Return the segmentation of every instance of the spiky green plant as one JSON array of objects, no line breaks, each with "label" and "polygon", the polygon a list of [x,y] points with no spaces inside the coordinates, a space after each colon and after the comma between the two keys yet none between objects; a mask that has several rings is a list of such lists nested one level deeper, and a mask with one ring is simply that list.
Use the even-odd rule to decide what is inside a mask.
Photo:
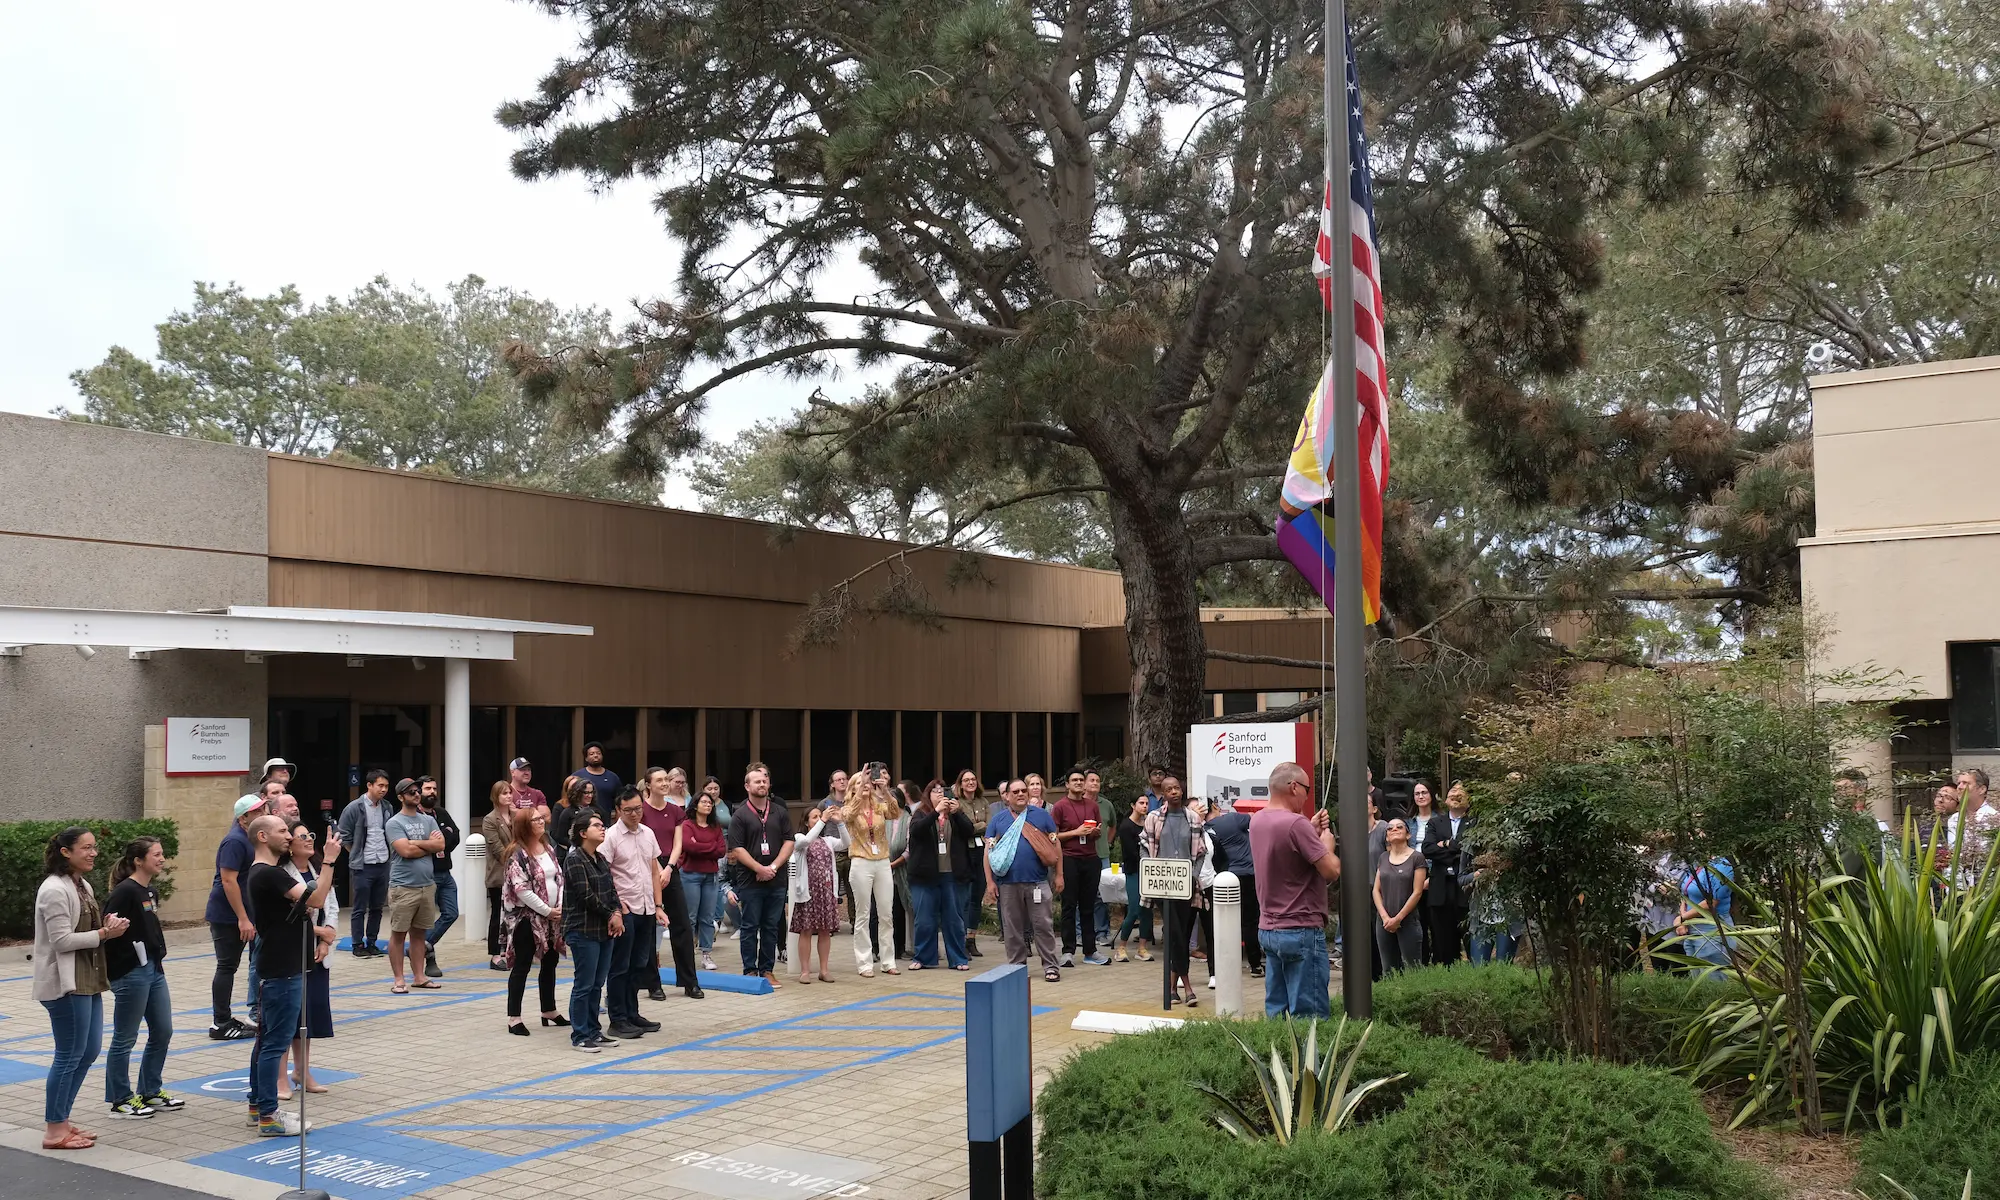
[{"label": "spiky green plant", "polygon": [[[1311,1020],[1303,1047],[1293,1024],[1288,1021],[1284,1043],[1286,1052],[1281,1058],[1280,1043],[1273,1043],[1267,1061],[1232,1031],[1228,1034],[1247,1057],[1258,1082],[1271,1137],[1286,1145],[1308,1130],[1337,1131],[1348,1124],[1362,1101],[1377,1089],[1406,1077],[1404,1073],[1353,1084],[1353,1073],[1374,1026],[1365,1025],[1355,1043],[1343,1053],[1347,1019],[1343,1014],[1331,1043],[1321,1053],[1317,1036],[1318,1019]],[[1240,1140],[1260,1140],[1265,1124],[1230,1096],[1209,1085],[1197,1082],[1193,1086],[1215,1102],[1213,1118],[1218,1126]]]},{"label": "spiky green plant", "polygon": [[[1915,1194],[1890,1177],[1883,1175],[1882,1180],[1890,1186],[1899,1200],[1921,1200]],[[1973,1192],[1973,1173],[1968,1170],[1965,1180],[1961,1200],[1972,1200]],[[1863,1200],[1874,1200],[1865,1193],[1860,1193]]]},{"label": "spiky green plant", "polygon": [[1860,874],[1824,878],[1809,896],[1804,972],[1808,1012],[1796,1019],[1785,1000],[1777,945],[1769,930],[1734,929],[1730,976],[1743,982],[1747,994],[1718,1002],[1690,1026],[1685,1043],[1692,1075],[1708,1085],[1749,1082],[1749,1090],[1733,1117],[1732,1126],[1786,1109],[1785,1064],[1801,1031],[1809,1029],[1820,1085],[1827,1096],[1844,1101],[1844,1128],[1858,1120],[1887,1127],[1972,1051],[2000,1048],[2000,878],[1991,856],[1972,874],[1941,865],[1937,838],[1925,845],[1907,823],[1899,848],[1886,849],[1881,862],[1863,861]]}]

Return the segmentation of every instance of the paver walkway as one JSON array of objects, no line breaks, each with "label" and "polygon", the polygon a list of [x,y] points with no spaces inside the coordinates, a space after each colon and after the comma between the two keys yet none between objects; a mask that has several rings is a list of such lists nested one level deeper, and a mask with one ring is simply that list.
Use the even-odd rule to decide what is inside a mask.
[{"label": "paver walkway", "polygon": [[[942,970],[860,979],[844,936],[835,941],[836,983],[786,984],[773,996],[748,996],[711,989],[705,1001],[640,1002],[663,1030],[591,1057],[570,1050],[564,1030],[539,1028],[525,1040],[505,1033],[504,975],[486,968],[481,949],[452,937],[445,946],[443,991],[391,996],[386,961],[332,956],[336,1037],[314,1044],[314,1066],[333,1091],[309,1098],[311,1183],[341,1197],[648,1197],[764,1194],[721,1172],[732,1155],[801,1177],[851,1185],[843,1194],[879,1200],[935,1200],[966,1192],[962,987],[968,975]],[[100,1145],[73,1160],[215,1195],[267,1200],[296,1177],[295,1141],[258,1139],[243,1126],[249,1042],[217,1043],[205,1037],[211,959],[200,931],[175,931],[167,965],[178,1029],[165,1078],[189,1108],[133,1123],[107,1120],[101,1055],[78,1101],[77,1120],[100,1135]],[[38,1153],[44,1076],[52,1046],[45,1014],[31,998],[29,965],[0,965],[0,1145]],[[1102,1040],[1068,1028],[1079,1008],[1159,1013],[1159,967],[1136,963],[1068,970],[1061,984],[1033,983],[1036,1084],[1073,1048]],[[997,943],[985,939],[976,970],[998,965]],[[686,1169],[699,1153],[720,1156],[707,1172]],[[1251,1005],[1261,1004],[1261,981],[1244,977]],[[717,946],[719,966],[735,961],[735,942]],[[808,1196],[814,1184],[768,1192]],[[567,963],[557,997],[567,1004]]]}]

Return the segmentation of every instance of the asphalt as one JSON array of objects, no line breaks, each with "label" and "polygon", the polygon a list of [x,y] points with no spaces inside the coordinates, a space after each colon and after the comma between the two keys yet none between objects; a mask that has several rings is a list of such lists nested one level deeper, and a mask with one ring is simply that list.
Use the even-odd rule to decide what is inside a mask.
[{"label": "asphalt", "polygon": [[78,1161],[55,1159],[0,1146],[0,1200],[212,1200],[213,1195],[152,1182],[90,1166]]}]

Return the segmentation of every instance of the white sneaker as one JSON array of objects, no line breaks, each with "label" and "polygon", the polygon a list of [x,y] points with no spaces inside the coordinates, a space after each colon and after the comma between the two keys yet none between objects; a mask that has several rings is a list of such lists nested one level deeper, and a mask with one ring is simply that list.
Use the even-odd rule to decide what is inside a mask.
[{"label": "white sneaker", "polygon": [[[271,1119],[260,1120],[258,1127],[259,1135],[265,1137],[298,1137],[301,1131],[301,1124],[299,1119],[294,1113],[278,1110]],[[304,1125],[306,1131],[313,1129],[313,1122],[307,1121]]]},{"label": "white sneaker", "polygon": [[1065,953],[1061,956],[1059,965],[1063,968],[1074,968],[1074,963],[1073,953]]},{"label": "white sneaker", "polygon": [[703,954],[700,961],[701,965],[701,969],[713,972],[717,970],[716,964],[710,955]]},{"label": "white sneaker", "polygon": [[1212,975],[1208,978],[1207,985],[1208,989],[1215,989],[1217,986],[1216,978]]}]

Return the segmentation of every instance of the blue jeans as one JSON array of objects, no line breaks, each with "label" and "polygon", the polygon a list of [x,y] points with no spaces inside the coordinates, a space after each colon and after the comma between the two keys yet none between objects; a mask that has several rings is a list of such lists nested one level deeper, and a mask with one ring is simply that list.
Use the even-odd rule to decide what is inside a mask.
[{"label": "blue jeans", "polygon": [[1127,913],[1117,933],[1116,941],[1121,943],[1126,941],[1136,929],[1139,940],[1151,944],[1154,940],[1151,905],[1141,898],[1139,877],[1136,872],[1124,872]]},{"label": "blue jeans", "polygon": [[[163,1068],[172,1034],[172,1006],[162,963],[155,962],[138,966],[109,984],[115,999],[112,1040],[106,1060],[105,1094],[107,1103],[114,1105],[134,1096],[144,1098],[161,1092]],[[147,1045],[142,1058],[137,1091],[130,1085],[129,1060],[143,1019],[147,1029]]]},{"label": "blue jeans", "polygon": [[350,926],[351,948],[358,949],[372,945],[379,933],[383,913],[387,906],[390,866],[388,862],[373,864],[350,862]]},{"label": "blue jeans", "polygon": [[1259,941],[1265,955],[1266,971],[1266,1014],[1269,1018],[1284,1015],[1311,1017],[1330,1017],[1330,967],[1323,930],[1317,927],[1277,930],[1259,930]]},{"label": "blue jeans", "polygon": [[[1108,905],[1102,896],[1101,890],[1094,911],[1096,940],[1099,947],[1111,942]],[[1108,858],[1100,858],[1099,863],[1100,878],[1104,870],[1108,870],[1110,864]]]},{"label": "blue jeans", "polygon": [[938,966],[938,939],[941,933],[944,940],[944,956],[948,965],[954,967],[970,963],[965,945],[961,906],[956,883],[949,875],[930,881],[909,880],[909,887],[914,915],[914,942],[911,948],[913,960],[928,968]]},{"label": "blue jeans", "polygon": [[277,1079],[280,1062],[299,1030],[304,980],[303,975],[294,975],[279,979],[264,979],[259,983],[262,1019],[254,1045],[251,1075],[250,1102],[256,1107],[260,1117],[270,1117],[278,1110]]},{"label": "blue jeans", "polygon": [[451,873],[440,870],[436,872],[434,898],[439,915],[425,938],[430,955],[435,956],[436,948],[441,942],[444,936],[458,919],[460,914],[456,881]]},{"label": "blue jeans", "polygon": [[599,1018],[599,998],[611,965],[611,941],[607,938],[588,938],[578,935],[568,939],[574,972],[569,1011],[572,1044],[582,1044],[601,1036],[603,1031]]},{"label": "blue jeans", "polygon": [[699,873],[682,871],[680,877],[690,915],[696,927],[697,943],[702,954],[709,954],[714,946],[717,921],[720,915],[721,899],[720,877],[718,872]]},{"label": "blue jeans", "polygon": [[1494,927],[1485,929],[1474,930],[1470,938],[1470,956],[1472,964],[1479,965],[1491,961],[1509,963],[1513,962],[1516,951],[1516,938],[1505,928]]},{"label": "blue jeans", "polygon": [[782,873],[771,883],[752,883],[737,889],[742,915],[739,938],[743,974],[765,974],[773,971],[784,936],[784,918],[788,887]]},{"label": "blue jeans", "polygon": [[67,1121],[89,1069],[100,1051],[103,1016],[102,994],[87,996],[69,993],[56,1000],[42,1002],[50,1017],[55,1046],[45,1090],[45,1122],[53,1124]]}]

